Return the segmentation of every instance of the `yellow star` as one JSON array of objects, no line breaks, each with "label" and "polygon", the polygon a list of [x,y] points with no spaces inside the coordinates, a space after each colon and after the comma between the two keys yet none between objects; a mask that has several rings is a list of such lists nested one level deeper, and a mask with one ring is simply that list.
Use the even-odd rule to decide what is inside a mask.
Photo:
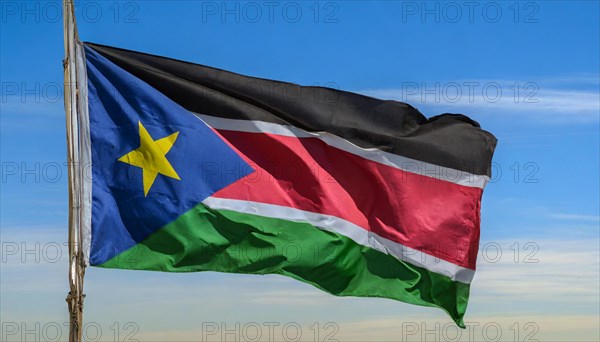
[{"label": "yellow star", "polygon": [[158,173],[179,180],[180,178],[167,159],[166,155],[172,147],[178,136],[179,132],[176,132],[166,137],[156,140],[152,138],[140,121],[139,124],[140,147],[130,152],[118,159],[119,161],[142,168],[143,172],[143,179],[144,195],[147,195],[156,178]]}]

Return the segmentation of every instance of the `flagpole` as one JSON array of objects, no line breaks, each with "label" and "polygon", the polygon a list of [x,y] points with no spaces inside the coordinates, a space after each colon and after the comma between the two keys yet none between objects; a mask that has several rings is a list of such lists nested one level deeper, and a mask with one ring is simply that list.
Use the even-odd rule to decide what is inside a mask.
[{"label": "flagpole", "polygon": [[69,342],[78,342],[82,340],[83,313],[83,303],[85,295],[83,293],[83,282],[85,270],[85,262],[82,249],[82,226],[81,193],[83,177],[80,156],[80,141],[79,124],[80,120],[78,110],[80,105],[78,81],[78,73],[76,52],[78,39],[74,11],[73,0],[63,0],[63,14],[65,57],[63,61],[64,73],[64,98],[66,118],[68,175],[69,183],[69,226],[68,230],[69,250],[69,292],[66,298],[69,312]]}]

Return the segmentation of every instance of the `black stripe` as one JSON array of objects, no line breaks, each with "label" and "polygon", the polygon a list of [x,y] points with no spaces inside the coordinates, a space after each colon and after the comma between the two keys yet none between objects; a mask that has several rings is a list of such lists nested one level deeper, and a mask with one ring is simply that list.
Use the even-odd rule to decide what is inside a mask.
[{"label": "black stripe", "polygon": [[412,106],[402,102],[381,100],[353,93],[322,87],[300,86],[295,84],[251,77],[192,63],[101,45],[85,43],[90,47],[120,67],[144,81],[187,109],[194,112],[223,118],[257,120],[274,123],[293,125],[308,131],[327,131],[348,140],[357,145],[366,148],[374,148],[437,165],[481,175],[490,175],[491,160],[497,139],[488,132],[481,129],[478,123],[463,115],[457,114],[444,114],[428,119]]}]

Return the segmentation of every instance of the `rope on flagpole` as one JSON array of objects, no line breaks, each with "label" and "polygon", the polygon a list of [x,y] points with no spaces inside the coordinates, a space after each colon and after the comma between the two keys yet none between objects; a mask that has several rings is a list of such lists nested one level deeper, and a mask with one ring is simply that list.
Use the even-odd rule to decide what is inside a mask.
[{"label": "rope on flagpole", "polygon": [[69,179],[69,232],[68,236],[69,242],[69,292],[66,298],[68,305],[70,325],[69,330],[69,342],[82,342],[83,304],[84,299],[83,288],[83,280],[86,266],[82,247],[82,228],[85,223],[82,212],[83,166],[81,162],[81,143],[80,124],[81,120],[78,109],[81,105],[78,81],[77,57],[76,53],[78,36],[76,27],[73,0],[63,0],[63,14],[65,57],[63,61],[64,73],[64,79],[67,144],[67,155]]}]

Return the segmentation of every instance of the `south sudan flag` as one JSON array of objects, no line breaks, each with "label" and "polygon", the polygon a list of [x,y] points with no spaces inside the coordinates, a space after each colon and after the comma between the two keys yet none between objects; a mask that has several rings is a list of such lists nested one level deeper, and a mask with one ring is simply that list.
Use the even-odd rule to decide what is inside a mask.
[{"label": "south sudan flag", "polygon": [[442,308],[462,327],[477,257],[482,190],[488,180],[496,138],[464,115],[444,114],[428,119],[410,105],[322,87],[309,87],[245,76],[213,68],[157,56],[93,44],[84,44],[89,125],[82,128],[91,164],[91,192],[83,207],[90,212],[91,222],[83,238],[86,259],[91,266],[175,272],[210,271],[256,274],[279,274],[289,276],[339,296],[385,297],[415,304]]}]

